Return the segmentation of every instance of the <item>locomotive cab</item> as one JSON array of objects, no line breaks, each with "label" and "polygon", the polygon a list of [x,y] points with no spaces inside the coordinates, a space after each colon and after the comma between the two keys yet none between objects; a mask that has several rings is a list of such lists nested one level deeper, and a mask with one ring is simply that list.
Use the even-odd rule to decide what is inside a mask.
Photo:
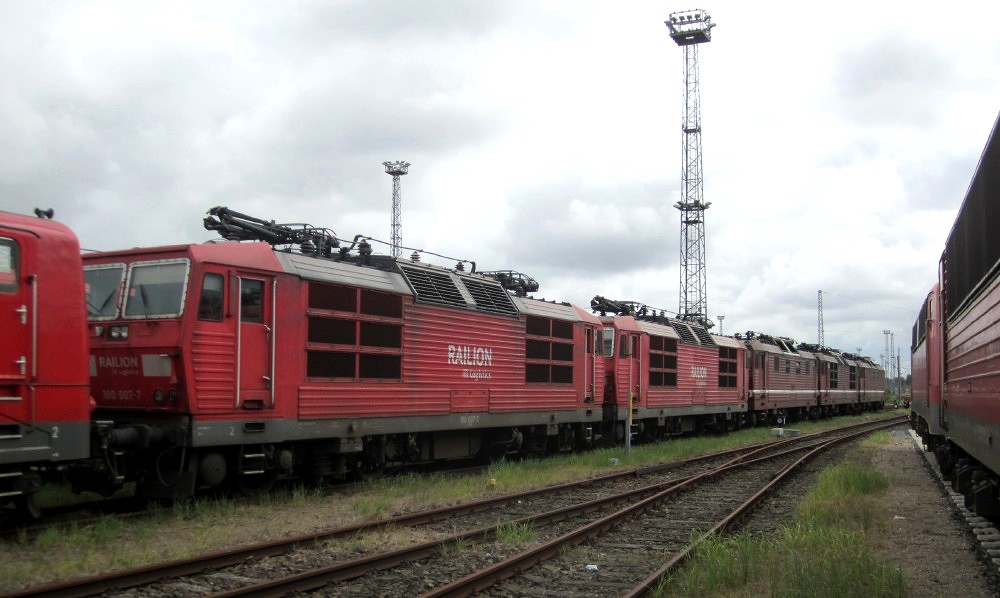
[{"label": "locomotive cab", "polygon": [[86,325],[77,237],[62,224],[42,219],[0,212],[0,312],[3,316],[3,340],[0,344],[0,503],[15,502],[33,512],[32,495],[40,487],[43,477],[58,477],[67,463],[88,456],[89,421],[92,404],[87,386],[87,349],[85,339]]}]

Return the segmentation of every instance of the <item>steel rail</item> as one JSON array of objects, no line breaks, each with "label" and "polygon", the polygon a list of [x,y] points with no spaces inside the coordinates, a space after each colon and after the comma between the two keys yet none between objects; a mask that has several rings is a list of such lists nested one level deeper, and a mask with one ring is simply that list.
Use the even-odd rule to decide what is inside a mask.
[{"label": "steel rail", "polygon": [[[224,551],[106,574],[41,585],[3,594],[0,598],[56,597],[79,598],[96,595],[112,590],[120,590],[244,563],[252,559],[280,555],[301,546],[367,531],[395,526],[415,526],[445,520],[452,517],[484,511],[506,503],[567,491],[574,488],[600,484],[624,478],[636,478],[706,461],[734,456],[730,462],[744,460],[763,451],[773,451],[789,443],[800,443],[804,440],[871,424],[868,422],[736,448],[673,462],[631,469],[577,481],[446,507],[332,529],[267,543]],[[384,559],[383,564],[374,567],[384,569],[414,558],[421,558],[439,549],[441,544],[458,541],[457,537],[371,557],[359,561]],[[373,567],[374,562],[365,563],[352,561],[333,566],[342,568],[342,573],[332,572],[334,577],[323,584],[356,576]],[[459,536],[468,539],[490,534],[496,528],[482,528]],[[570,516],[559,512],[574,508],[566,507],[543,515],[551,518]],[[615,502],[611,496],[591,502],[599,503],[590,509]],[[632,491],[632,495],[654,491],[657,485]],[[523,518],[539,522],[540,515]],[[897,425],[906,418],[887,420]],[[404,558],[403,553],[407,550],[413,551],[410,557]]]},{"label": "steel rail", "polygon": [[624,595],[623,598],[635,598],[647,595],[655,589],[660,579],[678,567],[688,559],[695,548],[713,536],[730,531],[736,523],[740,519],[765,496],[776,489],[788,475],[820,453],[834,446],[857,438],[885,428],[889,428],[900,424],[890,424],[876,425],[870,430],[851,433],[839,438],[835,438],[816,447],[796,461],[785,468],[756,493],[726,517],[690,544],[673,558],[641,582],[630,592]]},{"label": "steel rail", "polygon": [[[732,469],[746,465],[754,461],[743,461],[724,465],[714,470],[698,474],[683,482],[621,510],[541,545],[423,594],[420,598],[438,598],[468,596],[486,589],[494,584],[562,553],[566,548],[596,537],[608,529],[620,524],[623,520],[641,515],[669,496],[682,488]],[[766,485],[695,542],[699,543],[712,534],[724,529],[756,503],[776,486],[778,480],[783,478],[811,456],[835,444],[888,427],[901,425],[897,420],[890,423],[873,426],[868,430],[851,433],[818,446],[770,480]],[[642,582],[643,593],[666,572],[684,559],[679,556],[659,570],[656,576],[651,576]],[[683,556],[690,554],[692,546],[683,551]],[[771,459],[777,455],[760,459]]]}]

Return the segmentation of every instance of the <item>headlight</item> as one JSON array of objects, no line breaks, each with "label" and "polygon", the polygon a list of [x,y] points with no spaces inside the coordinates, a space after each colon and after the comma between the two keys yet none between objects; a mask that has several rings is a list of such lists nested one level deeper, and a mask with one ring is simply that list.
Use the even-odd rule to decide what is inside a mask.
[{"label": "headlight", "polygon": [[117,326],[111,326],[109,332],[109,338],[113,340],[126,340],[128,337],[128,327],[123,325]]},{"label": "headlight", "polygon": [[158,389],[154,392],[153,398],[155,402],[159,404],[164,402],[164,394],[162,390]]},{"label": "headlight", "polygon": [[171,403],[177,403],[179,399],[179,394],[177,390],[175,389],[171,389],[168,394],[168,398]]}]

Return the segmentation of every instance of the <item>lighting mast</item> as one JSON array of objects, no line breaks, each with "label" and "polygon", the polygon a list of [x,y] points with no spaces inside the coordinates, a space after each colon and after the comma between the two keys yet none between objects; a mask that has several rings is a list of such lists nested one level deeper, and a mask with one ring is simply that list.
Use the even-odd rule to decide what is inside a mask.
[{"label": "lighting mast", "polygon": [[672,38],[684,51],[684,102],[682,158],[682,199],[673,206],[681,212],[680,296],[678,314],[681,319],[709,324],[707,306],[704,213],[710,204],[703,201],[703,181],[698,53],[698,44],[711,41],[711,29],[715,26],[706,12],[700,9],[671,13],[665,22]]},{"label": "lighting mast", "polygon": [[393,177],[392,215],[391,232],[391,253],[394,258],[400,257],[402,241],[401,240],[401,206],[400,177],[407,174],[410,163],[402,161],[391,162],[387,161],[382,163],[385,168],[385,172]]},{"label": "lighting mast", "polygon": [[891,359],[890,346],[890,338],[891,330],[886,329],[882,331],[885,336],[885,350],[883,362],[884,371],[888,379],[888,374],[890,373],[891,369],[889,365],[889,360]]},{"label": "lighting mast", "polygon": [[818,290],[817,297],[818,297],[817,310],[817,344],[821,349],[825,344],[824,331],[822,290]]}]

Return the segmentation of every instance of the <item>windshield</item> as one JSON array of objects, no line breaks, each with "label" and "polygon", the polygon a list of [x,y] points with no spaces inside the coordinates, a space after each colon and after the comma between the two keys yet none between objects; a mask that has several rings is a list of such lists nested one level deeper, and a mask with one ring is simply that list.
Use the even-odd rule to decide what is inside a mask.
[{"label": "windshield", "polygon": [[124,309],[125,318],[177,317],[181,314],[185,294],[188,269],[188,260],[170,260],[154,262],[137,262],[130,266],[128,287]]},{"label": "windshield", "polygon": [[89,320],[96,320],[112,319],[117,317],[119,302],[119,294],[124,276],[125,268],[124,264],[108,264],[110,265],[88,266],[84,268],[85,284],[85,294]]},{"label": "windshield", "polygon": [[604,329],[603,342],[603,357],[614,357],[614,328],[607,327]]}]

